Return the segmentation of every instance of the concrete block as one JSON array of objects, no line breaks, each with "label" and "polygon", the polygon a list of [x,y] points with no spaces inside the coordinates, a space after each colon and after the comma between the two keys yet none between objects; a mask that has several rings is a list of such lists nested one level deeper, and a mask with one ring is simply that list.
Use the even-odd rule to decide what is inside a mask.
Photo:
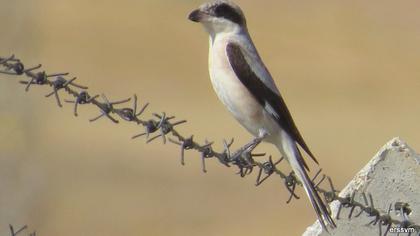
[{"label": "concrete block", "polygon": [[[385,145],[375,156],[350,182],[339,194],[340,197],[351,196],[356,190],[355,201],[363,203],[365,202],[361,193],[363,192],[372,194],[374,207],[382,213],[386,213],[389,209],[389,205],[398,202],[404,202],[409,203],[409,207],[412,211],[409,217],[410,221],[420,225],[420,156],[403,141],[398,138],[394,138]],[[337,229],[332,230],[328,233],[323,231],[320,225],[317,221],[304,232],[302,236],[327,236],[331,235],[338,236],[366,236],[379,235],[379,230],[378,225],[366,225],[375,218],[370,217],[364,212],[358,217],[353,217],[360,212],[360,208],[356,208],[351,219],[348,218],[351,209],[343,207],[341,211],[338,219],[336,219]],[[339,201],[333,201],[330,205],[333,217],[336,218],[339,206]],[[390,214],[393,219],[402,220],[402,215],[392,209]],[[382,226],[382,234],[385,233],[386,227]],[[388,235],[397,235],[397,233],[388,232]],[[419,235],[418,232],[410,235]],[[409,235],[406,233],[399,235]]]}]

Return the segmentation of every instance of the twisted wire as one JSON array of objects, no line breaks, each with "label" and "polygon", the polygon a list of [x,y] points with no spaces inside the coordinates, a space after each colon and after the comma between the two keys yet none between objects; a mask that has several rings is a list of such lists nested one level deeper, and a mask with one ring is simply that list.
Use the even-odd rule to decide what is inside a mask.
[{"label": "twisted wire", "polygon": [[[272,176],[276,176],[280,178],[289,193],[287,203],[300,198],[295,192],[297,186],[302,186],[301,182],[297,179],[293,172],[287,173],[281,171],[278,167],[284,159],[283,157],[275,161],[270,155],[266,161],[259,161],[255,159],[266,154],[254,153],[254,149],[260,144],[264,136],[255,138],[237,150],[232,152],[231,148],[235,139],[229,141],[223,140],[223,151],[216,151],[213,147],[214,142],[205,141],[205,143],[200,143],[195,140],[193,135],[186,136],[177,131],[176,127],[187,122],[186,120],[174,121],[176,116],[169,116],[165,113],[153,113],[152,117],[148,119],[142,118],[150,103],[144,103],[139,110],[137,95],[123,100],[111,101],[103,94],[91,95],[88,91],[88,87],[75,83],[78,77],[72,77],[68,80],[69,73],[48,73],[41,69],[41,64],[28,68],[18,59],[14,55],[4,58],[0,57],[0,74],[26,77],[26,80],[18,81],[25,86],[25,91],[28,92],[32,86],[48,86],[53,90],[44,96],[49,97],[53,95],[59,108],[63,106],[60,95],[62,91],[72,96],[74,100],[64,99],[66,103],[73,104],[73,115],[78,117],[78,106],[83,105],[93,105],[99,110],[99,114],[89,120],[91,123],[105,117],[115,124],[121,121],[131,122],[144,127],[144,132],[132,136],[132,140],[142,137],[146,137],[146,144],[161,138],[164,145],[168,141],[180,146],[180,163],[185,166],[185,151],[194,150],[199,153],[203,172],[207,172],[206,159],[216,159],[223,165],[227,167],[234,166],[238,168],[238,174],[242,177],[248,176],[256,168],[258,172],[255,185],[259,186]],[[365,212],[372,220],[366,225],[378,225],[379,236],[386,236],[392,226],[404,228],[414,228],[420,236],[420,225],[411,222],[408,217],[410,210],[408,203],[398,202],[390,205],[388,211],[384,212],[374,207],[374,202],[371,194],[361,193],[365,202],[355,201],[356,191],[350,196],[340,197],[332,182],[331,178],[322,173],[321,168],[312,179],[316,189],[324,198],[325,202],[339,201],[339,207],[336,218],[339,219],[342,208],[349,208],[350,212],[347,218],[358,217]],[[390,214],[392,208],[400,213],[401,219],[393,219]],[[320,186],[326,179],[328,183],[326,189]],[[132,101],[132,106],[120,107]],[[359,213],[353,215],[355,209],[359,209]],[[386,226],[386,230],[381,229]]]}]

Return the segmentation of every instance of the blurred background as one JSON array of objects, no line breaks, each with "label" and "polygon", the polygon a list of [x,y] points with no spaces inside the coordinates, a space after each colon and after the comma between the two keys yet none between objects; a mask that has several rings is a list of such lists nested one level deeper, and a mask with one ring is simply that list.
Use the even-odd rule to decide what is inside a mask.
[{"label": "blurred background", "polygon": [[[70,104],[60,109],[53,98],[43,98],[50,90],[34,86],[28,94],[15,78],[0,74],[0,235],[8,235],[8,223],[18,226],[27,224],[41,235],[300,235],[315,219],[315,215],[303,192],[297,192],[304,199],[287,204],[288,193],[280,180],[274,177],[259,187],[254,187],[255,175],[242,179],[235,174],[236,169],[223,167],[215,161],[208,161],[208,174],[202,174],[197,152],[188,153],[184,167],[179,164],[179,148],[173,144],[162,145],[160,141],[146,145],[143,139],[131,141],[131,136],[142,132],[142,128],[131,124],[114,124],[105,119],[92,123],[87,122],[99,112],[91,107],[80,107],[80,117],[74,118]],[[251,35],[282,93],[301,132],[326,173],[331,176],[340,189],[366,164],[382,145],[395,136],[400,136],[414,148],[420,150],[419,120],[420,116],[420,28],[419,1],[363,0],[347,1],[272,0],[266,1],[237,0],[246,14]],[[170,1],[156,0],[85,1],[80,0],[0,0],[0,57],[15,54],[27,65],[42,63],[48,72],[70,72],[95,93],[105,92],[112,101],[138,94],[141,102],[152,102],[147,114],[164,111],[190,121],[179,130],[186,135],[195,134],[196,140],[202,142],[207,138],[220,145],[223,138],[236,137],[236,147],[248,141],[251,137],[230,115],[218,101],[211,87],[207,70],[208,38],[202,27],[186,20],[188,13],[203,1],[187,0]],[[260,145],[259,150],[278,156],[277,151],[269,145]]]}]

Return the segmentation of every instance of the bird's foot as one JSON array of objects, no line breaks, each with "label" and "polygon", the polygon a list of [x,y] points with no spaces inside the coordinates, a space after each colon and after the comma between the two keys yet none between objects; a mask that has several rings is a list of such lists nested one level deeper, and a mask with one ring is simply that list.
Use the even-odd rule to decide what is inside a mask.
[{"label": "bird's foot", "polygon": [[244,145],[244,146],[240,148],[232,155],[233,159],[235,159],[242,156],[246,156],[251,155],[252,151],[266,138],[268,134],[264,129],[260,129],[259,131],[259,135],[253,139],[248,143]]}]

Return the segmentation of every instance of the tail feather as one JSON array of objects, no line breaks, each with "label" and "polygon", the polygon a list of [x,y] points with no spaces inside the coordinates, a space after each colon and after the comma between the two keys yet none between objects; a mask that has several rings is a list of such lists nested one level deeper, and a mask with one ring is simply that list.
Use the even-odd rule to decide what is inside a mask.
[{"label": "tail feather", "polygon": [[295,173],[302,182],[305,190],[313,207],[322,226],[327,232],[328,230],[325,223],[326,221],[327,225],[329,225],[335,229],[336,225],[329,213],[327,208],[323,201],[321,199],[313,184],[305,170],[302,167],[296,168]]},{"label": "tail feather", "polygon": [[320,223],[323,228],[328,231],[326,225],[328,225],[335,229],[336,225],[329,213],[326,206],[319,195],[306,171],[307,167],[305,162],[294,140],[285,132],[278,146],[278,148],[280,151],[286,158],[289,162],[295,174],[302,183],[304,188],[313,207]]}]

